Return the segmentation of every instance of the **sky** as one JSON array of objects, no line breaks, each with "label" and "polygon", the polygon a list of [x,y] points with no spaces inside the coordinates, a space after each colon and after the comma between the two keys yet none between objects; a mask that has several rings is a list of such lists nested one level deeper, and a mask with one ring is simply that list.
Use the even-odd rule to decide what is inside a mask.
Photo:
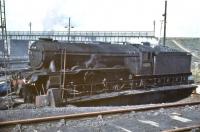
[{"label": "sky", "polygon": [[[6,0],[6,8],[7,30],[10,31],[25,31],[29,30],[29,23],[32,22],[32,31],[67,31],[66,26],[68,23],[68,18],[71,17],[71,25],[74,27],[72,31],[153,31],[153,22],[155,19],[156,25],[156,36],[160,37],[160,30],[164,29],[160,27],[163,19],[164,7],[165,0]],[[200,0],[168,0],[167,17],[167,37],[200,37]]]}]

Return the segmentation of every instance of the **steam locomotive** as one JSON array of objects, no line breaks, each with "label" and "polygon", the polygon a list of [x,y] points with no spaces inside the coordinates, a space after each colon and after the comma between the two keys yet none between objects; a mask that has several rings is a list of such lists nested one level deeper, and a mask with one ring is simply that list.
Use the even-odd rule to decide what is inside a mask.
[{"label": "steam locomotive", "polygon": [[40,39],[31,45],[29,54],[30,64],[32,71],[26,78],[25,96],[25,100],[32,100],[38,95],[45,94],[50,90],[55,88],[60,90],[59,96],[63,99],[71,99],[79,97],[96,95],[104,93],[108,93],[134,89],[146,89],[154,87],[176,85],[191,83],[190,76],[192,75],[190,70],[191,66],[191,54],[175,50],[168,47],[159,45],[152,48],[149,43],[137,44],[122,44],[100,43],[62,42],[50,39]]}]

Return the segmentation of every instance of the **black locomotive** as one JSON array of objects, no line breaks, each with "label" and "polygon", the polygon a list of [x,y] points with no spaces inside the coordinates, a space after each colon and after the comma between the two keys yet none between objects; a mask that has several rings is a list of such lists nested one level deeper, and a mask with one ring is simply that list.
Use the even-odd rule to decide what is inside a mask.
[{"label": "black locomotive", "polygon": [[[97,44],[93,43],[63,42],[56,41],[49,39],[40,39],[32,44],[30,48],[30,65],[34,71],[27,77],[25,91],[31,91],[31,97],[33,97],[40,94],[45,94],[50,89],[56,88],[61,90],[61,97],[64,99],[95,95],[105,93],[134,89],[143,89],[162,86],[187,84],[192,82],[188,79],[191,75],[190,67],[191,65],[191,56],[189,53],[177,51],[168,47],[159,45],[152,48],[148,43],[140,44],[119,44],[101,43]],[[25,95],[26,100],[30,97]]]}]

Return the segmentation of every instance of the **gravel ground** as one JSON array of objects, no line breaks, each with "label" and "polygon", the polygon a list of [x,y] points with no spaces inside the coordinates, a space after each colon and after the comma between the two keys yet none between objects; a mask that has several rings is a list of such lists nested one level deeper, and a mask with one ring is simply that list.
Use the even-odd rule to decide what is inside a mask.
[{"label": "gravel ground", "polygon": [[[146,112],[132,112],[128,114],[108,116],[103,116],[105,117],[100,116],[93,118],[84,119],[78,120],[63,120],[46,123],[26,125],[21,125],[23,126],[18,125],[4,128],[0,128],[0,131],[19,131],[21,130],[26,132],[33,131],[33,132],[40,131],[59,131],[57,132],[66,131],[70,131],[84,132],[89,131],[93,132],[100,131],[126,131],[131,130],[128,132],[135,131],[157,131],[184,126],[185,124],[181,122],[177,122],[172,119],[171,116],[179,116],[188,118],[192,120],[187,125],[194,123],[200,123],[200,117],[196,115],[200,115],[200,105],[195,106],[188,106],[175,108],[155,110]],[[146,105],[130,106],[106,107],[79,107],[71,106],[58,108],[46,107],[41,108],[37,108],[32,104],[23,104],[11,110],[0,110],[0,121],[20,119],[48,116],[67,114],[87,112],[97,111],[101,111],[114,109],[129,108],[145,106]],[[177,102],[185,102],[200,101],[200,95],[194,94],[189,97],[184,99]]]},{"label": "gravel ground", "polygon": [[200,116],[196,116],[200,114],[200,105],[196,105],[194,106],[188,106],[176,108],[164,109],[162,108],[158,110],[154,110],[143,112],[134,112],[134,111],[127,114],[123,114],[104,116],[99,115],[99,116],[92,118],[87,118],[79,120],[63,120],[46,123],[35,124],[25,125],[20,126],[20,125],[13,126],[8,128],[4,128],[0,129],[2,131],[11,131],[16,132],[14,131],[33,132],[41,132],[39,131],[46,132],[112,132],[110,131],[117,132],[156,132],[169,129],[188,126],[188,125],[195,124],[199,123],[200,119]]},{"label": "gravel ground", "polygon": [[0,121],[14,120],[19,119],[35,118],[40,117],[46,117],[55,115],[72,114],[78,113],[93,112],[100,111],[121,109],[124,108],[124,109],[129,108],[133,108],[145,106],[146,105],[128,106],[118,106],[112,107],[114,106],[107,107],[109,106],[101,107],[79,107],[71,106],[56,108],[49,107],[37,108],[32,104],[24,104],[20,106],[19,107],[12,110],[4,110],[0,111]]}]

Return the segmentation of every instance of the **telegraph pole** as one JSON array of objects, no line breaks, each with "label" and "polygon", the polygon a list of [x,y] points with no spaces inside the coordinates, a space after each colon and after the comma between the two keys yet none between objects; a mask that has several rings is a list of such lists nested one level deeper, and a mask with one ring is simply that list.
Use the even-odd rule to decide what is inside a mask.
[{"label": "telegraph pole", "polygon": [[155,31],[156,25],[155,27],[156,23],[154,19],[153,23],[153,27],[154,35],[155,37]]},{"label": "telegraph pole", "polygon": [[163,44],[165,47],[166,43],[166,27],[167,13],[167,0],[165,2],[165,11],[163,15],[164,17],[164,33]]},{"label": "telegraph pole", "polygon": [[28,25],[29,27],[29,43],[28,47],[29,49],[31,45],[32,33],[32,22],[30,21]]},{"label": "telegraph pole", "polygon": [[31,36],[32,28],[32,24],[33,23],[29,22],[29,30]]},{"label": "telegraph pole", "polygon": [[65,28],[68,28],[68,42],[70,42],[70,32],[71,28],[75,28],[72,26],[71,25],[71,18],[69,16],[68,22],[68,26],[65,26]]},{"label": "telegraph pole", "polygon": [[71,20],[69,16],[68,27],[68,43],[70,40],[70,32],[71,24]]}]

